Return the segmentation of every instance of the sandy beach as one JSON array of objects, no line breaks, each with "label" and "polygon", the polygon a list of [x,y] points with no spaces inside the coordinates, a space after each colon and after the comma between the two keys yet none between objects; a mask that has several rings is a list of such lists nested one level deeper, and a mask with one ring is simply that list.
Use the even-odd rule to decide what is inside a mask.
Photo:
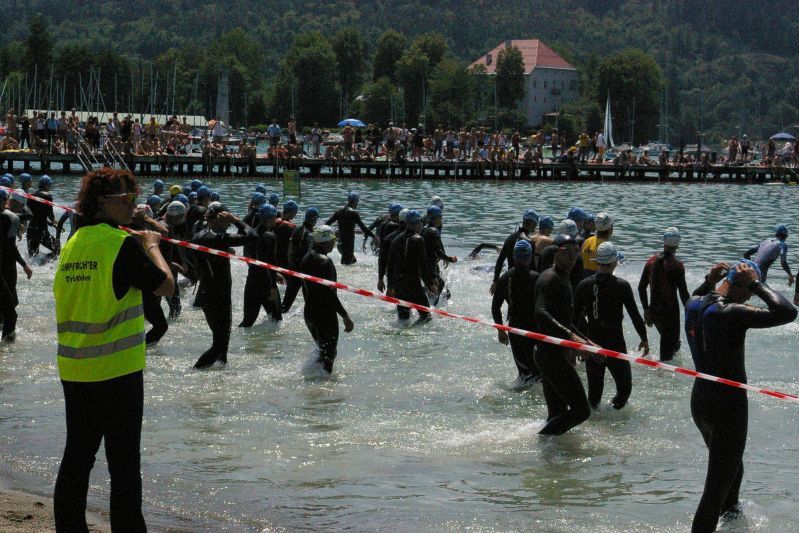
[{"label": "sandy beach", "polygon": [[[8,533],[26,533],[50,531],[54,531],[53,508],[52,499],[21,492],[0,488],[0,531]],[[86,514],[90,532],[111,532],[110,526],[106,518],[91,512]]]}]

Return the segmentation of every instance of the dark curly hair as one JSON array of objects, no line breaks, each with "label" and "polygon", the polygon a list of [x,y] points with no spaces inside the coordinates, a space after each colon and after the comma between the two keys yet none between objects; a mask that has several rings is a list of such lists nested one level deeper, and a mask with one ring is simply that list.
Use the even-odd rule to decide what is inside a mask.
[{"label": "dark curly hair", "polygon": [[81,188],[78,194],[78,208],[80,216],[85,220],[95,219],[99,210],[98,201],[99,197],[119,193],[122,188],[122,182],[126,183],[128,192],[137,192],[137,184],[136,177],[128,171],[105,167],[88,173],[82,179]]}]

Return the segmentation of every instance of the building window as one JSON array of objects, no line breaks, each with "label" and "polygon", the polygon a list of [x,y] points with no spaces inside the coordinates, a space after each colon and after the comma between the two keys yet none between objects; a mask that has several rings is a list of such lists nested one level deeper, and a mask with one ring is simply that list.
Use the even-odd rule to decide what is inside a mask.
[{"label": "building window", "polygon": [[533,82],[533,87],[534,89],[537,88],[537,80],[534,79]]},{"label": "building window", "polygon": [[544,84],[544,88],[546,89],[548,85],[548,83],[545,79]]},{"label": "building window", "polygon": [[537,96],[534,96],[534,102],[537,102]]},{"label": "building window", "polygon": [[576,91],[576,80],[571,80],[569,86],[570,90],[574,91],[575,89]]},{"label": "building window", "polygon": [[565,82],[563,81],[561,81],[561,88],[562,90],[565,86]]}]

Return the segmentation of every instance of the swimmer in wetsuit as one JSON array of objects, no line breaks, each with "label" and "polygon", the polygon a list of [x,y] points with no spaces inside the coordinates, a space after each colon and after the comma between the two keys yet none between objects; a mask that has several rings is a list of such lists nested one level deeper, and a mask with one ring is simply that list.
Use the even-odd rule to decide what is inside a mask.
[{"label": "swimmer in wetsuit", "polygon": [[[56,222],[52,206],[40,202],[34,201],[28,205],[32,215],[32,217],[27,229],[27,240],[29,257],[32,257],[38,253],[40,244],[52,252],[48,257],[55,257],[60,249],[60,244],[55,242],[48,228],[50,225],[55,226]],[[52,202],[53,198],[50,191],[53,183],[53,181],[49,176],[45,175],[40,178],[38,189],[32,196]]]},{"label": "swimmer in wetsuit", "polygon": [[[778,293],[760,280],[758,264],[743,259],[733,270],[721,263],[713,267],[686,306],[685,329],[696,370],[723,378],[746,383],[745,356],[745,338],[748,329],[773,327],[792,322],[797,316],[797,309]],[[703,494],[694,517],[692,531],[696,533],[715,531],[719,518],[733,518],[740,514],[739,491],[743,474],[742,459],[746,444],[748,424],[747,391],[707,380],[695,379],[691,396],[691,411],[693,419],[709,451],[708,469]],[[766,309],[743,304],[754,294],[767,305]],[[716,283],[726,276],[726,280],[716,289]]]},{"label": "swimmer in wetsuit", "polygon": [[326,225],[330,225],[334,223],[338,223],[338,232],[340,244],[341,260],[342,265],[354,264],[356,261],[354,254],[355,232],[355,226],[360,227],[366,237],[376,237],[364,224],[356,208],[359,202],[359,194],[355,191],[348,193],[346,205],[337,211],[327,220]]},{"label": "swimmer in wetsuit", "polygon": [[[597,249],[598,272],[592,276],[581,281],[574,294],[574,324],[590,338],[592,342],[604,348],[625,353],[627,349],[622,327],[623,319],[623,310],[625,308],[641,340],[639,346],[645,356],[649,353],[649,348],[645,325],[636,305],[632,289],[627,281],[612,275],[619,261],[619,255],[614,245],[606,241]],[[599,405],[603,391],[606,366],[610,372],[616,385],[616,394],[611,401],[613,408],[620,409],[627,403],[632,389],[632,376],[630,362],[608,356],[599,362],[590,357],[585,360],[588,385],[588,401],[594,409]]]},{"label": "swimmer in wetsuit", "polygon": [[788,229],[783,223],[775,228],[775,236],[765,240],[746,251],[742,256],[746,259],[752,259],[753,254],[755,256],[753,260],[759,267],[762,273],[763,281],[766,281],[769,268],[779,256],[781,266],[788,276],[788,284],[789,288],[793,284],[794,280],[790,267],[787,261],[787,255],[788,247],[786,241],[788,237]]},{"label": "swimmer in wetsuit", "polygon": [[[248,272],[245,284],[244,294],[243,317],[238,326],[247,328],[253,326],[262,307],[273,322],[277,322],[282,320],[279,294],[277,288],[277,278],[280,274],[256,265],[248,265]],[[274,232],[277,211],[273,205],[267,203],[260,206],[258,210],[258,226],[254,229],[258,237],[254,244],[253,254],[249,257],[271,264],[276,264],[277,248],[277,238]]]},{"label": "swimmer in wetsuit", "polygon": [[[684,306],[689,297],[685,279],[685,269],[683,263],[674,256],[682,238],[677,227],[668,227],[664,233],[663,238],[664,244],[663,251],[650,257],[644,267],[638,286],[638,291],[644,312],[644,318],[648,327],[655,326],[660,336],[660,361],[670,361],[680,348],[680,302]],[[648,297],[647,287],[651,293],[651,301]]]},{"label": "swimmer in wetsuit", "polygon": [[[538,433],[546,435],[561,435],[590,417],[590,407],[583,385],[575,368],[577,355],[574,351],[551,344],[541,343],[538,347],[534,359],[543,377],[543,389],[548,411],[546,424]],[[588,342],[578,334],[572,325],[573,313],[573,291],[569,275],[580,252],[575,237],[567,235],[558,235],[553,244],[556,248],[554,265],[541,274],[536,284],[535,319],[540,333],[581,343]]]},{"label": "swimmer in wetsuit", "polygon": [[[210,367],[217,361],[226,364],[232,323],[232,309],[231,294],[232,284],[230,259],[204,253],[196,255],[199,278],[198,294],[206,320],[212,332],[212,345],[197,361],[194,366],[199,369]],[[231,247],[236,247],[255,242],[257,236],[254,230],[230,212],[224,205],[218,202],[211,202],[205,212],[207,224],[193,236],[192,243],[232,253]],[[230,234],[226,231],[232,224],[238,229],[238,234]]]},{"label": "swimmer in wetsuit", "polygon": [[[441,271],[439,265],[439,261],[443,261],[446,265],[457,262],[457,257],[447,255],[442,242],[441,237],[440,228],[442,224],[442,211],[438,206],[432,205],[427,210],[427,224],[422,231],[421,234],[425,244],[425,249],[430,267],[436,280],[436,284],[438,289],[438,294],[431,298],[432,305],[438,305],[440,295],[444,294],[444,288],[445,282],[441,275]],[[445,295],[449,296],[448,289]]]},{"label": "swimmer in wetsuit", "polygon": [[516,242],[522,238],[527,239],[532,235],[536,228],[540,217],[536,211],[532,209],[527,209],[523,214],[522,223],[517,229],[506,238],[501,249],[495,265],[493,281],[489,290],[490,294],[494,294],[497,282],[507,259],[508,268],[514,267],[513,256],[513,250]]},{"label": "swimmer in wetsuit", "polygon": [[[298,271],[302,260],[312,247],[312,233],[319,216],[317,208],[313,207],[309,207],[305,213],[303,223],[295,227],[290,239],[288,256],[290,269]],[[290,310],[302,285],[300,279],[294,276],[288,276],[281,310],[284,315]]]},{"label": "swimmer in wetsuit", "polygon": [[[354,329],[354,324],[338,298],[337,290],[314,282],[303,280],[302,285],[304,301],[304,320],[319,350],[318,360],[327,373],[331,373],[337,353],[337,345],[339,333],[338,316],[342,318],[347,333]],[[332,228],[323,224],[313,230],[313,249],[303,257],[300,269],[302,273],[336,282],[336,270],[332,260],[327,256],[335,246],[335,238]]]},{"label": "swimmer in wetsuit", "polygon": [[[392,202],[389,206],[388,213],[378,216],[372,224],[367,228],[374,232],[375,238],[372,239],[372,247],[373,251],[379,251],[380,244],[384,237],[395,230],[398,226],[398,214],[404,208],[400,203]],[[369,238],[365,234],[363,242],[363,252],[366,252],[367,242]]]},{"label": "swimmer in wetsuit", "polygon": [[[538,258],[538,272],[541,273],[548,269],[553,265],[556,254],[557,248],[554,244],[547,247],[543,250]],[[576,259],[569,275],[573,290],[576,289],[577,285],[584,279],[584,271],[582,257],[578,255]],[[578,230],[576,224],[571,219],[565,219],[560,222],[557,231],[557,235],[568,235],[576,239]]]},{"label": "swimmer in wetsuit", "polygon": [[[390,246],[387,268],[387,274],[389,281],[389,296],[427,307],[429,303],[422,282],[429,292],[435,295],[438,291],[434,275],[427,259],[424,240],[419,233],[422,228],[420,214],[414,210],[409,210],[406,215],[406,228],[393,239]],[[397,305],[397,311],[400,321],[410,318],[411,308]],[[431,317],[430,312],[418,311],[419,317],[416,323],[420,324],[429,321]]]},{"label": "swimmer in wetsuit", "polygon": [[485,249],[490,248],[494,250],[498,253],[500,253],[501,249],[499,246],[487,243],[481,243],[475,247],[466,257],[467,259],[472,260],[478,259],[481,255],[480,252]]},{"label": "swimmer in wetsuit", "polygon": [[584,270],[584,276],[588,277],[597,272],[597,263],[594,261],[598,247],[604,242],[609,241],[613,233],[614,219],[606,213],[602,212],[594,216],[594,221],[597,231],[596,235],[591,236],[586,239],[581,248],[581,253]]},{"label": "swimmer in wetsuit", "polygon": [[20,223],[19,218],[16,214],[6,208],[6,203],[9,197],[8,192],[4,189],[0,189],[0,319],[3,323],[2,338],[3,342],[11,342],[15,340],[15,333],[18,316],[16,310],[19,303],[17,292],[17,263],[22,267],[28,279],[32,277],[32,271],[21,255],[16,245],[18,227]]},{"label": "swimmer in wetsuit", "polygon": [[[503,324],[501,307],[505,301],[508,305],[508,326],[536,332],[534,301],[535,303],[535,286],[539,276],[530,266],[533,252],[532,246],[528,240],[518,240],[514,248],[514,266],[500,276],[492,301],[492,316],[495,324]],[[498,341],[505,345],[510,344],[513,356],[518,372],[517,382],[520,388],[527,385],[531,385],[541,378],[534,360],[536,341],[526,337],[497,330]]]},{"label": "swimmer in wetsuit", "polygon": [[[410,209],[402,208],[398,215],[398,226],[395,230],[388,234],[381,240],[378,258],[378,280],[377,287],[380,292],[384,292],[392,287],[387,287],[385,279],[388,270],[388,266],[391,244],[396,237],[404,232],[406,228],[406,216]],[[388,282],[392,280],[389,277]]]}]

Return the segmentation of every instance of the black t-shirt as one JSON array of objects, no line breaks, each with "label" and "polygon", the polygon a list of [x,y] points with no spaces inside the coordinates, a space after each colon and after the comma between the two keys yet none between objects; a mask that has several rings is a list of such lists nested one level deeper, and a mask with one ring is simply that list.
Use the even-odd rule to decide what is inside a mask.
[{"label": "black t-shirt", "polygon": [[159,269],[148,257],[138,242],[132,237],[126,237],[114,262],[112,278],[114,292],[117,300],[121,300],[131,287],[138,289],[145,293],[153,293],[166,280],[166,274]]}]

